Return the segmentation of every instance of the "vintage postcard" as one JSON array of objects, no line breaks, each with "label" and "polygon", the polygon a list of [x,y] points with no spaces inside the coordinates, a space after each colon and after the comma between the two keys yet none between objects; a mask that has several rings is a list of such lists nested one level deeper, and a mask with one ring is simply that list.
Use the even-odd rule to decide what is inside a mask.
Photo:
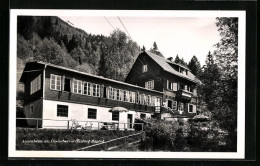
[{"label": "vintage postcard", "polygon": [[245,11],[169,11],[137,10],[133,11],[121,10],[10,10],[10,62],[9,107],[9,157],[38,158],[165,158],[174,159],[178,158],[197,159],[205,158],[218,159],[244,159],[245,152],[245,21],[246,15]]}]

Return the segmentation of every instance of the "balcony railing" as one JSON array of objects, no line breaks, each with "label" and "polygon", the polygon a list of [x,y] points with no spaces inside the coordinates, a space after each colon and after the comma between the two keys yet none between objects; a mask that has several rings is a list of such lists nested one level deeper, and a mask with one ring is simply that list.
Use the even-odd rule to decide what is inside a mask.
[{"label": "balcony railing", "polygon": [[193,93],[189,91],[185,90],[181,89],[183,90],[178,90],[176,95],[177,99],[182,100],[187,100],[187,101],[191,100],[191,99],[193,95]]}]

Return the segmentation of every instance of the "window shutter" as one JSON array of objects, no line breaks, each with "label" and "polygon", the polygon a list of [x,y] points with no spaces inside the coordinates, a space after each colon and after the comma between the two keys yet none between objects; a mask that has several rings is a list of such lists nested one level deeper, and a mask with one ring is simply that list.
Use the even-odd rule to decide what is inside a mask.
[{"label": "window shutter", "polygon": [[110,99],[110,92],[111,86],[108,86],[107,89],[107,98]]},{"label": "window shutter", "polygon": [[120,100],[123,101],[124,99],[124,94],[123,90],[120,90]]},{"label": "window shutter", "polygon": [[148,82],[145,82],[145,88],[148,88]]},{"label": "window shutter", "polygon": [[173,90],[173,83],[170,83],[170,87],[171,85],[170,89]]},{"label": "window shutter", "polygon": [[64,91],[65,81],[65,76],[62,76],[62,83],[61,84],[62,86],[61,90]]},{"label": "window shutter", "polygon": [[193,105],[193,113],[196,113],[196,105]]},{"label": "window shutter", "polygon": [[167,79],[167,89],[169,89],[169,81]]},{"label": "window shutter", "polygon": [[151,88],[152,89],[154,89],[154,80],[152,80],[151,85],[152,83]]},{"label": "window shutter", "polygon": [[193,95],[196,96],[197,96],[197,90],[195,89],[193,89]]},{"label": "window shutter", "polygon": [[104,85],[102,83],[100,90],[100,98],[103,98]]},{"label": "window shutter", "polygon": [[135,100],[137,104],[141,103],[139,102],[140,100],[139,92],[136,92],[136,100]]},{"label": "window shutter", "polygon": [[154,106],[155,106],[155,98],[156,100],[155,96],[151,96],[152,100],[151,105]]},{"label": "window shutter", "polygon": [[90,95],[93,96],[93,83],[91,83],[89,84],[90,88]]},{"label": "window shutter", "polygon": [[177,91],[177,83],[173,83],[173,91]]},{"label": "window shutter", "polygon": [[74,93],[74,85],[75,79],[73,78],[71,82],[71,92]]},{"label": "window shutter", "polygon": [[132,99],[133,101],[131,102],[135,103],[135,92],[132,92],[132,96],[133,94]]}]

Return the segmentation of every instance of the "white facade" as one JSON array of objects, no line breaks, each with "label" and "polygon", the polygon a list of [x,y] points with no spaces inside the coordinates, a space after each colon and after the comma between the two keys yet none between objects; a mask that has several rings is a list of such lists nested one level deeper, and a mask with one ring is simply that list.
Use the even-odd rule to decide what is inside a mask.
[{"label": "white facade", "polygon": [[[43,100],[43,105],[42,118],[45,119],[51,119],[49,120],[44,120],[43,123],[42,128],[62,128],[66,129],[72,127],[72,119],[76,119],[80,125],[84,126],[87,124],[88,125],[92,124],[92,129],[101,129],[103,125],[103,122],[114,123],[118,124],[120,130],[126,129],[133,128],[133,126],[130,126],[129,123],[134,123],[135,119],[136,118],[140,118],[140,113],[135,112],[130,110],[126,112],[120,112],[119,115],[119,120],[112,120],[112,113],[108,111],[112,108],[101,107],[97,106],[86,105],[75,103],[57,101],[49,100]],[[59,105],[68,106],[68,113],[67,117],[63,117],[57,116],[57,106]],[[96,109],[96,117],[95,119],[91,118],[88,118],[88,110],[91,109]],[[151,114],[147,113],[145,113],[147,118],[151,118]]]}]

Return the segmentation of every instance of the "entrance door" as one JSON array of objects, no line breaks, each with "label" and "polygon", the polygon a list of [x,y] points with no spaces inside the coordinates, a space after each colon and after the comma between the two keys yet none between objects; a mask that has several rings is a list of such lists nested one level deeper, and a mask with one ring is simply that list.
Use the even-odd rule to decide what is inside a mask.
[{"label": "entrance door", "polygon": [[127,126],[128,130],[130,128],[132,128],[132,123],[133,115],[132,114],[128,114],[127,119],[127,124],[128,122]]}]

